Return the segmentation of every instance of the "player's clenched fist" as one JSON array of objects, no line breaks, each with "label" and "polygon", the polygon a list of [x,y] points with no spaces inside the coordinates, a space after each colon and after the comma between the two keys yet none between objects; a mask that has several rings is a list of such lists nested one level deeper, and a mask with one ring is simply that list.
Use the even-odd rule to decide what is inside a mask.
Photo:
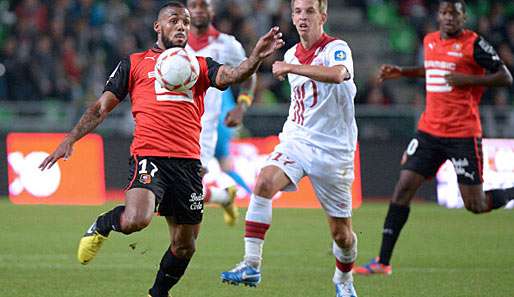
[{"label": "player's clenched fist", "polygon": [[399,66],[393,65],[385,64],[381,66],[378,75],[377,79],[378,77],[379,82],[381,82],[387,79],[392,79],[396,78],[401,77],[401,69]]},{"label": "player's clenched fist", "polygon": [[272,70],[273,76],[280,80],[284,80],[285,79],[285,75],[290,72],[290,64],[287,63],[282,61],[275,61],[272,66]]}]

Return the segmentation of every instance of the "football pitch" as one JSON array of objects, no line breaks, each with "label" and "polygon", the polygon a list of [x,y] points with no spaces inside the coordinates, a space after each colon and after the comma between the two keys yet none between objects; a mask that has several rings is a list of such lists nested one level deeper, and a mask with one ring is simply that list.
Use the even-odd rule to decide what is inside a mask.
[{"label": "football pitch", "polygon": [[[98,213],[112,208],[112,203],[101,207],[35,206],[14,206],[5,199],[0,199],[0,297],[144,297],[152,281],[162,254],[168,243],[167,229],[163,219],[156,217],[148,229],[128,237],[113,233],[95,260],[85,267],[76,261],[76,248],[79,238]],[[393,260],[393,274],[389,277],[354,277],[359,297],[389,296],[514,297],[514,211],[501,210],[478,217],[463,210],[450,210],[428,203],[413,204],[410,219],[399,241]],[[196,254],[184,278],[172,291],[173,297],[286,296],[335,296],[331,282],[334,266],[334,259],[330,252],[331,242],[322,210],[274,209],[272,227],[268,233],[264,251],[263,281],[258,288],[236,287],[220,283],[219,273],[234,266],[241,259],[243,244],[243,222],[231,228],[223,225],[221,208],[207,208]],[[385,203],[368,203],[354,213],[354,227],[359,237],[359,262],[367,261],[378,253],[381,228],[387,207]]]}]

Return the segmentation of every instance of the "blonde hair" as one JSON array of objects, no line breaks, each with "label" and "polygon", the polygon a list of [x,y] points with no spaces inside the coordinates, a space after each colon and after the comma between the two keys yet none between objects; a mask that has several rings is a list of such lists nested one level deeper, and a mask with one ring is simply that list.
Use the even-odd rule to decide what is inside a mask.
[{"label": "blonde hair", "polygon": [[[318,4],[319,11],[322,13],[327,13],[328,0],[316,0]],[[291,0],[291,8],[293,11],[294,7],[295,0]]]}]

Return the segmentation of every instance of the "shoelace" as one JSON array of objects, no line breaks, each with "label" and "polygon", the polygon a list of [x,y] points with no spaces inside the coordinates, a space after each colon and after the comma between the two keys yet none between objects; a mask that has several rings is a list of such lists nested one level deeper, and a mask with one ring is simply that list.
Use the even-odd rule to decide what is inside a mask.
[{"label": "shoelace", "polygon": [[234,267],[231,271],[230,269],[230,272],[238,272],[243,269],[247,266],[245,262],[243,261],[239,263],[238,263],[235,268]]}]

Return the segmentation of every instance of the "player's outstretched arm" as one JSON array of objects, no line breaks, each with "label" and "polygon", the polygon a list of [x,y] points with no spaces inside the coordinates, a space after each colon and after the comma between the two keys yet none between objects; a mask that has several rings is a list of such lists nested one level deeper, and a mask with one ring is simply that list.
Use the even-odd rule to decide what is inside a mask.
[{"label": "player's outstretched arm", "polygon": [[497,87],[506,87],[512,85],[513,81],[512,75],[505,65],[502,65],[497,72],[484,75],[470,75],[454,72],[445,75],[445,78],[451,86],[474,86]]},{"label": "player's outstretched arm", "polygon": [[249,79],[245,81],[240,84],[241,91],[237,99],[237,106],[230,110],[227,114],[224,120],[224,124],[228,127],[235,127],[241,124],[243,120],[244,114],[248,108],[252,103],[257,83],[257,75],[255,72]]},{"label": "player's outstretched arm", "polygon": [[384,80],[400,78],[401,77],[425,77],[425,68],[417,66],[413,67],[402,67],[395,65],[383,64],[378,73],[377,78],[379,82],[383,82]]},{"label": "player's outstretched arm", "polygon": [[303,65],[291,64],[281,61],[277,61],[273,64],[272,69],[273,75],[280,80],[284,80],[286,75],[289,73],[291,73],[307,77],[313,80],[328,83],[340,83],[346,80],[352,78],[346,67],[342,65],[337,65],[329,67],[325,66],[315,65]]},{"label": "player's outstretched arm", "polygon": [[259,39],[250,56],[237,67],[231,67],[227,65],[222,65],[219,69],[216,78],[216,85],[223,88],[231,84],[243,82],[256,72],[262,61],[263,60],[271,55],[277,50],[284,46],[284,42],[282,39],[282,33],[280,32],[278,27],[273,27],[270,31]]},{"label": "player's outstretched arm", "polygon": [[95,129],[106,117],[115,106],[119,104],[119,101],[115,95],[109,91],[105,91],[99,99],[90,106],[84,113],[79,121],[52,154],[49,155],[39,166],[40,170],[44,170],[53,166],[59,159],[64,158],[65,161],[71,156],[73,148],[73,144],[87,134]]}]

